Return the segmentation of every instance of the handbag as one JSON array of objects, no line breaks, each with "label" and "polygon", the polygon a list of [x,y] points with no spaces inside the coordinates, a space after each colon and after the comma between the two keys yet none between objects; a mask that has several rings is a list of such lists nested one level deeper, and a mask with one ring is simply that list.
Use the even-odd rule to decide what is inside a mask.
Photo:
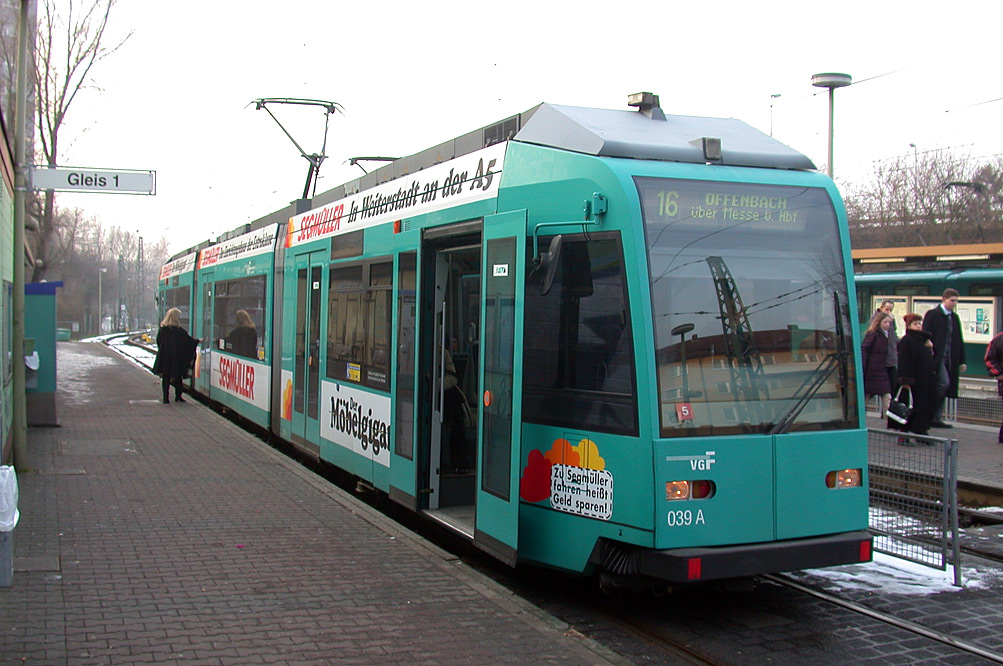
[{"label": "handbag", "polygon": [[[905,425],[914,411],[913,399],[911,389],[907,386],[901,385],[898,389],[894,397],[891,401],[887,413],[887,418],[901,425]],[[906,389],[908,403],[903,402],[902,397],[902,389]]]}]

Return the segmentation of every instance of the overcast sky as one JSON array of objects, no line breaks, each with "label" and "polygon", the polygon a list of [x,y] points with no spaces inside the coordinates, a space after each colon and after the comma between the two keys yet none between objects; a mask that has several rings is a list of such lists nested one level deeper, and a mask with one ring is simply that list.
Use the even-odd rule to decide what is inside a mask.
[{"label": "overcast sky", "polygon": [[[983,0],[925,5],[908,2],[849,0],[839,3],[640,0],[629,3],[440,1],[436,3],[225,0],[183,3],[148,0],[119,0],[108,28],[112,39],[134,32],[123,48],[92,70],[98,90],[87,90],[72,105],[61,140],[61,166],[156,170],[157,195],[61,194],[61,206],[82,208],[106,225],[140,232],[150,243],[165,236],[175,252],[282,207],[302,193],[308,164],[267,113],[248,104],[259,97],[312,98],[340,102],[345,113],[332,116],[318,193],[363,174],[345,161],[357,155],[406,155],[543,103],[624,109],[628,93],[657,92],[666,113],[740,118],[810,157],[821,168],[827,163],[827,92],[810,86],[813,73],[848,72],[855,84],[836,92],[835,176],[840,185],[865,178],[876,161],[933,149],[949,148],[978,157],[1003,154],[1003,81],[998,44],[1003,2]],[[274,107],[274,112],[308,153],[321,151],[324,112],[308,107]]]}]

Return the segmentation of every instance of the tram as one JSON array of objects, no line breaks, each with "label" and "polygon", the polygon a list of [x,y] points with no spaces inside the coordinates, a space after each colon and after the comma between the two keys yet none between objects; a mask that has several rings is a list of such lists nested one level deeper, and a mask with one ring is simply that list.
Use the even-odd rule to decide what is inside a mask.
[{"label": "tram", "polygon": [[915,269],[897,272],[864,273],[855,275],[859,322],[864,325],[883,300],[893,301],[896,320],[901,329],[902,316],[910,312],[921,314],[940,304],[944,289],[955,288],[960,295],[956,311],[962,323],[967,377],[983,379],[987,377],[984,359],[986,347],[991,339],[1003,329],[1003,269],[953,267],[948,269],[928,270]]},{"label": "tram", "polygon": [[[255,421],[296,446],[355,475],[402,505],[456,532],[506,563],[525,562],[617,580],[647,580],[671,585],[870,560],[866,437],[860,388],[847,224],[838,190],[804,156],[737,120],[665,115],[653,94],[631,96],[633,110],[608,110],[544,104],[408,157],[173,257],[158,283],[160,309],[187,304],[192,334],[203,339],[191,388]],[[237,339],[254,337],[254,345],[239,350]]]}]

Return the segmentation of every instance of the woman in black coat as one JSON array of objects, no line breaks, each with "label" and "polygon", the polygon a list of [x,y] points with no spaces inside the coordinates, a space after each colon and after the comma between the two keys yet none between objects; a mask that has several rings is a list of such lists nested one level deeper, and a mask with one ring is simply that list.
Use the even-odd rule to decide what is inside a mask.
[{"label": "woman in black coat", "polygon": [[191,337],[180,325],[180,309],[172,308],[167,311],[156,338],[158,350],[153,369],[154,374],[159,374],[162,378],[163,402],[169,404],[169,389],[172,384],[175,388],[175,402],[184,402],[182,395],[182,379],[190,374],[199,340]]},{"label": "woman in black coat", "polygon": [[881,412],[880,417],[884,418],[890,403],[892,389],[886,363],[889,346],[889,331],[893,320],[890,314],[880,311],[873,316],[867,329],[861,346],[862,358],[864,390],[866,398],[876,395],[881,397]]},{"label": "woman in black coat", "polygon": [[[907,314],[904,318],[906,330],[899,342],[898,350],[899,354],[898,377],[899,384],[908,387],[912,394],[914,411],[905,425],[889,421],[889,427],[923,435],[927,434],[930,426],[931,410],[935,387],[933,343],[931,334],[922,329],[922,316],[915,314]],[[902,402],[909,403],[902,391]]]}]

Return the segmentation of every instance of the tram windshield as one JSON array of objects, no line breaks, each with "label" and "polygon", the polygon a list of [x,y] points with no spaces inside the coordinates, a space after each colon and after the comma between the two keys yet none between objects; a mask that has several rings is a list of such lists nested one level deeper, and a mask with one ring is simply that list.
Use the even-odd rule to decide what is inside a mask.
[{"label": "tram windshield", "polygon": [[826,190],[815,188],[636,177],[645,224],[653,308],[661,429],[663,437],[834,429],[858,426],[853,373],[851,327],[848,317],[846,277],[836,214]]}]

